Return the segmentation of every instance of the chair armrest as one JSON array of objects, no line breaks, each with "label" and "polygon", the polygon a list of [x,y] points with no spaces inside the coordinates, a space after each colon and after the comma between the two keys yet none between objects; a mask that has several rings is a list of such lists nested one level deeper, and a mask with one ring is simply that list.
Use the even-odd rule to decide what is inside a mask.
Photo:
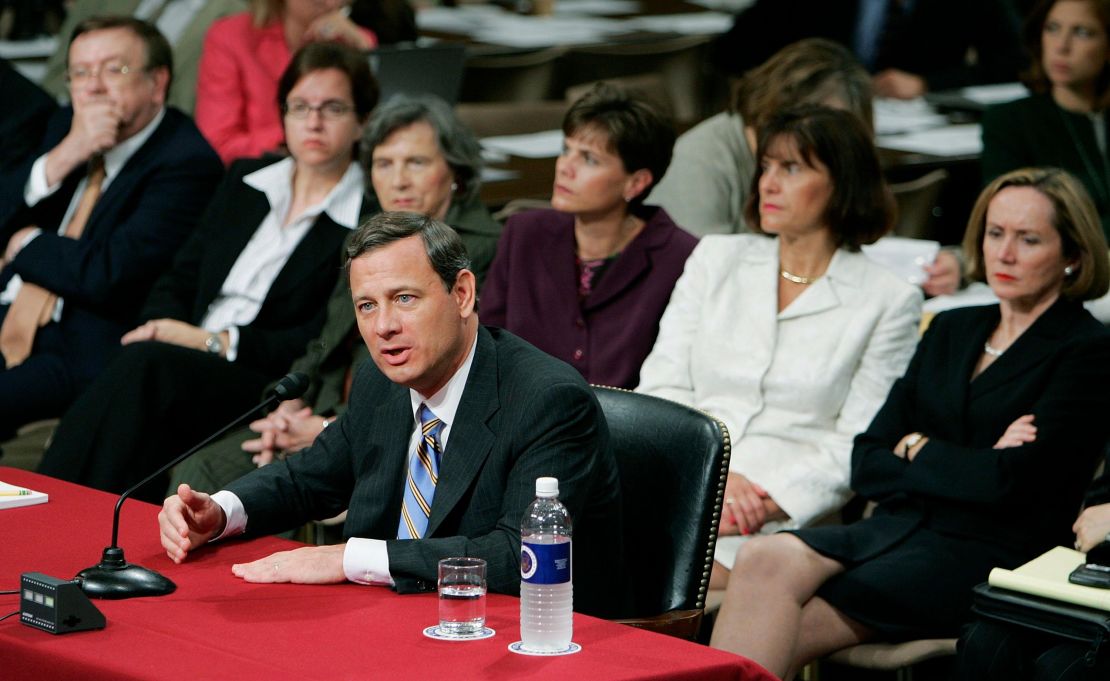
[{"label": "chair armrest", "polygon": [[697,635],[703,615],[703,609],[693,609],[689,610],[673,610],[658,615],[638,618],[616,619],[611,621],[676,637],[693,641]]}]

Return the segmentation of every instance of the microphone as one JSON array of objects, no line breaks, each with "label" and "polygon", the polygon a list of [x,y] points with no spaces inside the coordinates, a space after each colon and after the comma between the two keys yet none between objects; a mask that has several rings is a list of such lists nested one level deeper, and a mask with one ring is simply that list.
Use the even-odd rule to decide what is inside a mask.
[{"label": "microphone", "polygon": [[97,565],[84,569],[76,575],[75,579],[87,595],[94,598],[113,599],[122,599],[140,596],[157,596],[170,594],[177,588],[173,582],[156,572],[138,565],[125,562],[123,549],[118,546],[118,536],[120,513],[123,502],[138,489],[183,461],[239,425],[258,412],[276,406],[279,402],[300,397],[307,390],[309,383],[308,376],[299,372],[292,372],[284,377],[268,391],[266,399],[184,453],[159,468],[147,477],[124,492],[115,505],[112,532],[111,545],[104,549],[101,560]]}]

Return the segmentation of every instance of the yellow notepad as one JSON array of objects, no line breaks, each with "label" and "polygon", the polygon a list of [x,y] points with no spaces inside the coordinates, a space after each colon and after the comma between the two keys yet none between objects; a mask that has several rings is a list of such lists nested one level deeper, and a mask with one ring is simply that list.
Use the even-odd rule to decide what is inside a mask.
[{"label": "yellow notepad", "polygon": [[988,583],[992,586],[1089,607],[1110,611],[1110,590],[1068,583],[1068,575],[1076,568],[1085,562],[1085,554],[1066,547],[1056,547],[1014,570],[995,568],[990,573]]},{"label": "yellow notepad", "polygon": [[[48,494],[35,491],[1,482],[0,483],[0,509],[11,508],[34,505],[48,502]],[[29,492],[25,495],[21,492]]]}]

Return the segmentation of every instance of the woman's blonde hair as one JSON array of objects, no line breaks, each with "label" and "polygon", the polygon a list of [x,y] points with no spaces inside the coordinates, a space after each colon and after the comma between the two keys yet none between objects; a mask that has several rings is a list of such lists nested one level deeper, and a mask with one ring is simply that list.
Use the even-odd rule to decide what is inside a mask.
[{"label": "woman's blonde hair", "polygon": [[1071,300],[1091,300],[1105,295],[1110,288],[1110,256],[1097,211],[1089,195],[1080,182],[1067,172],[1057,168],[1046,167],[1019,169],[998,177],[981,192],[971,212],[962,247],[968,256],[968,278],[985,282],[983,239],[986,228],[986,215],[990,202],[1004,189],[1010,187],[1031,187],[1049,199],[1053,207],[1053,225],[1061,237],[1063,257],[1076,262],[1070,275],[1066,276],[1060,294]]}]

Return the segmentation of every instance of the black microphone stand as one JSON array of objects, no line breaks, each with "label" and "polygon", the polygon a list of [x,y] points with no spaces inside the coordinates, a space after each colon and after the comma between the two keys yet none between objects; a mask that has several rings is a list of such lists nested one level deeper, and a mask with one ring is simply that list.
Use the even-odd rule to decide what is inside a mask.
[{"label": "black microphone stand", "polygon": [[265,401],[255,406],[192,448],[180,455],[125,491],[116,503],[114,511],[111,545],[105,548],[98,564],[80,571],[75,578],[84,593],[93,598],[120,599],[142,596],[159,596],[171,594],[177,588],[173,582],[155,571],[126,561],[123,550],[118,544],[120,512],[123,502],[138,489],[222,436],[259,411],[273,407],[279,402],[300,397],[308,387],[308,378],[302,373],[293,373],[286,376],[273,388]]}]

